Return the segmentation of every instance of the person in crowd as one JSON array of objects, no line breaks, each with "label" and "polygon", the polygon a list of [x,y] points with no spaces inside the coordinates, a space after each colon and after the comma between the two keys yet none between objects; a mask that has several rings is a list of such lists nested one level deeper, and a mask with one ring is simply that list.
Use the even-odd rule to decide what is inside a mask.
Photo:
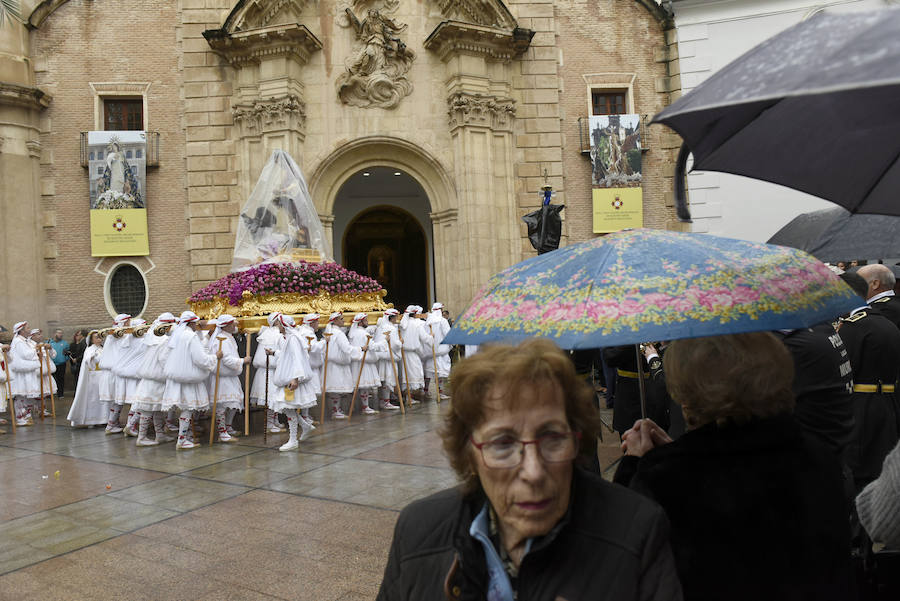
[{"label": "person in crowd", "polygon": [[351,362],[351,374],[354,378],[361,405],[361,411],[365,414],[374,414],[378,412],[369,405],[377,398],[377,393],[381,383],[378,371],[378,362],[375,349],[367,330],[368,324],[366,313],[357,313],[353,319],[347,335],[350,344],[366,351],[363,364],[362,360]]},{"label": "person in crowd", "polygon": [[[140,381],[134,395],[133,410],[140,413],[136,446],[154,446],[176,439],[167,434],[165,425],[166,413],[163,409],[162,400],[166,385],[165,366],[171,349],[168,344],[172,325],[177,321],[172,313],[163,312],[141,339],[141,343],[145,348],[137,373]],[[149,437],[151,423],[154,431],[154,438]],[[168,326],[165,332],[157,333],[157,328],[164,328]]]},{"label": "person in crowd", "polygon": [[[33,414],[40,414],[43,405],[43,417],[51,416],[52,397],[58,394],[57,382],[54,378],[56,371],[56,365],[55,360],[57,356],[56,351],[48,344],[42,341],[42,329],[36,328],[30,331],[30,344],[37,354],[40,364],[38,369],[39,381],[42,373],[42,385],[36,398],[31,398]],[[41,398],[41,391],[44,397]]]},{"label": "person in crowd", "polygon": [[[267,317],[268,327],[261,328],[256,337],[257,345],[252,364],[256,369],[250,393],[250,400],[257,406],[265,407],[266,415],[266,426],[268,433],[279,433],[284,432],[277,419],[277,415],[271,408],[271,401],[267,406],[267,400],[273,401],[278,392],[273,380],[273,376],[280,356],[279,351],[284,349],[285,339],[277,325],[280,312],[272,312]],[[266,385],[268,381],[268,392]]]},{"label": "person in crowd", "polygon": [[[123,429],[119,422],[122,409],[122,405],[116,402],[117,378],[114,369],[118,362],[123,338],[109,334],[103,342],[103,350],[99,365],[101,372],[99,395],[102,402],[109,403],[110,412],[106,430],[107,435],[121,433]],[[128,326],[131,316],[127,314],[119,314],[114,318],[113,329],[117,330]]]},{"label": "person in crowd", "polygon": [[854,415],[854,425],[845,454],[845,459],[853,475],[856,493],[879,475],[885,457],[900,439],[900,417],[898,413],[896,384],[900,375],[900,330],[885,317],[873,313],[865,301],[870,289],[861,275],[846,272],[840,276],[861,297],[860,306],[840,321],[839,333],[848,353],[853,375],[853,390],[852,403]]},{"label": "person in crowd", "polygon": [[[278,449],[282,452],[296,450],[299,446],[299,442],[305,439],[315,427],[299,417],[298,410],[316,406],[316,388],[313,381],[313,372],[309,364],[307,345],[308,341],[304,340],[292,317],[285,315],[279,315],[276,325],[286,339],[273,379],[277,392],[271,405],[274,411],[285,415],[289,431],[289,440]],[[298,424],[302,431],[298,439]]]},{"label": "person in crowd", "polygon": [[143,360],[144,353],[149,349],[143,342],[142,336],[138,336],[135,330],[147,325],[143,318],[133,318],[131,322],[131,332],[122,334],[122,339],[117,362],[112,371],[117,375],[116,402],[119,406],[129,405],[124,432],[125,436],[138,437],[141,414],[135,407],[135,394],[141,379],[138,372]]},{"label": "person in crowd", "polygon": [[396,393],[399,381],[402,377],[400,371],[402,370],[400,346],[397,330],[397,324],[399,320],[399,311],[393,308],[388,308],[378,322],[373,342],[378,360],[378,369],[381,385],[379,389],[380,409],[389,411],[400,410],[399,405],[393,403],[392,399],[397,399]]},{"label": "person in crowd", "polygon": [[323,377],[324,386],[323,395],[323,402],[327,402],[331,409],[331,419],[347,419],[342,408],[344,398],[348,405],[355,383],[351,370],[351,362],[361,360],[362,356],[361,349],[350,344],[342,328],[344,324],[344,315],[340,312],[333,312],[330,316],[329,321],[322,335],[329,339],[325,346],[327,353],[327,360],[324,368],[326,372]]},{"label": "person in crowd", "polygon": [[99,368],[99,364],[103,342],[97,330],[89,331],[88,338],[91,344],[82,353],[81,365],[85,368],[79,371],[72,405],[68,414],[67,419],[73,427],[81,427],[107,424],[109,412],[108,404],[99,400],[99,392],[100,380],[102,373]]},{"label": "person in crowd", "polygon": [[900,328],[900,299],[895,294],[894,289],[896,282],[896,277],[888,266],[881,264],[870,264],[859,268],[856,273],[866,281],[867,287],[866,300],[871,309],[871,313],[883,316]]},{"label": "person in crowd", "polygon": [[[603,361],[615,370],[615,400],[613,408],[613,427],[620,435],[631,427],[642,415],[637,356],[634,345],[604,348],[602,352]],[[661,360],[658,351],[653,344],[644,344],[641,356],[645,385],[645,404],[647,416],[665,429],[669,428],[668,410],[670,402],[666,392]]]},{"label": "person in crowd", "polygon": [[871,539],[884,544],[892,550],[900,550],[900,443],[898,443],[885,459],[880,476],[865,487],[856,498],[855,503],[859,519]]},{"label": "person in crowd", "polygon": [[[422,359],[427,351],[430,356],[430,339],[428,333],[424,329],[424,324],[415,316],[422,311],[417,305],[409,305],[399,323],[399,335],[402,340],[402,353],[401,360],[403,371],[399,378],[403,381],[403,389],[415,397],[422,397],[424,388],[424,368]],[[416,398],[412,398],[412,405],[420,401]]]},{"label": "person in crowd", "polygon": [[[5,413],[9,408],[12,420],[14,419],[12,407],[12,400],[8,392],[8,387],[9,381],[7,375],[9,373],[7,359],[8,353],[10,349],[10,345],[6,343],[6,339],[0,339],[0,413]],[[0,418],[0,426],[6,425],[7,420]],[[2,331],[0,336],[5,336],[8,332]],[[0,429],[0,434],[5,434],[6,430]]]},{"label": "person in crowd", "polygon": [[68,352],[69,368],[72,374],[72,380],[77,384],[80,373],[80,368],[84,353],[91,342],[87,338],[89,331],[85,329],[75,330]]},{"label": "person in crowd", "polygon": [[595,453],[600,421],[589,386],[578,379],[569,358],[548,340],[529,340],[517,346],[491,345],[457,364],[451,377],[453,400],[442,432],[443,446],[462,485],[412,503],[402,511],[396,525],[378,601],[434,599],[483,599],[504,601],[538,599],[657,600],[682,598],[668,537],[668,521],[662,510],[648,499],[582,470],[579,464]]},{"label": "person in crowd", "polygon": [[15,416],[17,426],[29,426],[33,425],[32,399],[40,397],[40,384],[39,373],[40,365],[36,349],[32,345],[29,338],[30,332],[27,321],[20,321],[13,326],[13,338],[10,345],[9,355],[10,382]]},{"label": "person in crowd", "polygon": [[[316,337],[320,326],[320,314],[312,313],[303,316],[301,325],[297,327],[297,332],[306,343],[310,366],[312,373],[312,385],[317,395],[321,395],[322,387],[322,370],[324,357],[325,341]],[[314,421],[309,412],[311,407],[304,407],[301,411],[301,418],[312,426]]]},{"label": "person in crowd", "polygon": [[[451,346],[440,343],[448,333],[451,327],[449,323],[443,315],[443,303],[437,302],[432,305],[432,311],[428,314],[425,324],[425,330],[429,335],[429,344],[423,362],[423,366],[425,378],[425,390],[428,390],[430,381],[435,378],[436,371],[438,380],[437,387],[440,392],[440,399],[446,401],[449,397],[446,382],[451,370],[451,361],[450,356]],[[435,359],[438,364],[435,368]]]},{"label": "person in crowd", "polygon": [[651,419],[638,420],[623,436],[624,457],[614,479],[660,504],[672,523],[672,548],[686,599],[773,600],[842,600],[850,598],[850,535],[847,522],[848,508],[839,461],[833,451],[803,430],[793,418],[793,361],[785,346],[770,333],[761,332],[672,341],[664,357],[668,391],[682,408],[688,431],[675,442]]},{"label": "person in crowd", "polygon": [[55,372],[53,372],[53,377],[56,383],[56,387],[58,391],[58,397],[64,397],[66,369],[70,347],[69,342],[63,339],[63,329],[56,329],[52,337],[45,342],[55,351],[55,356],[52,360],[55,365]]},{"label": "person in crowd", "polygon": [[[219,442],[237,442],[237,434],[232,426],[235,414],[244,410],[244,396],[240,377],[246,364],[250,362],[250,357],[240,357],[234,335],[238,327],[235,318],[227,314],[222,314],[215,320],[216,328],[207,343],[207,352],[212,353],[218,352],[221,337],[221,349],[223,353],[218,370],[218,387],[216,399],[216,413],[213,417]],[[210,374],[208,389],[211,395],[216,393],[216,371]]]}]

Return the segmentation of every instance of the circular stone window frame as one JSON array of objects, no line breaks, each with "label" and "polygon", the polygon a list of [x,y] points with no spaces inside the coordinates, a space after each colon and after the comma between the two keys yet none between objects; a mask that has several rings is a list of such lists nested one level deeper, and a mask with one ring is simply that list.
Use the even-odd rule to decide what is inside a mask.
[{"label": "circular stone window frame", "polygon": [[146,275],[139,265],[132,261],[123,260],[115,262],[106,272],[104,284],[104,303],[109,314],[113,319],[118,314],[113,305],[110,292],[112,278],[119,268],[125,265],[129,265],[135,268],[142,278],[144,283],[145,294],[144,303],[139,313],[131,317],[137,318],[144,314],[148,306],[150,297],[149,286]]}]

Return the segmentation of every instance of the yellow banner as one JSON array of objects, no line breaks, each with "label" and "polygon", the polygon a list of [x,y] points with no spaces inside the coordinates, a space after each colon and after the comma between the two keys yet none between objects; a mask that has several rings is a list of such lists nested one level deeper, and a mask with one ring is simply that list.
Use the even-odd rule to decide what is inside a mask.
[{"label": "yellow banner", "polygon": [[91,248],[92,256],[103,257],[108,256],[144,256],[149,255],[149,241],[146,209],[92,209],[90,213],[91,225]]},{"label": "yellow banner", "polygon": [[628,228],[643,228],[643,217],[642,188],[637,187],[629,188],[596,188],[592,189],[593,205],[593,233],[609,233],[618,231]]}]

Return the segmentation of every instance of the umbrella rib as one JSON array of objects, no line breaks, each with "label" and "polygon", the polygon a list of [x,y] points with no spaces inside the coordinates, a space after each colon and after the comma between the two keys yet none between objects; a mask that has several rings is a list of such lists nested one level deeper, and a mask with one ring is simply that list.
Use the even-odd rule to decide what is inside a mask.
[{"label": "umbrella rib", "polygon": [[[900,159],[900,147],[894,154],[893,160],[889,161],[886,166],[881,172],[873,181],[872,183],[866,191],[864,195],[862,195],[858,204],[861,205],[881,182],[894,165],[896,165]],[[856,208],[849,210],[853,213],[856,213],[857,206]]]}]

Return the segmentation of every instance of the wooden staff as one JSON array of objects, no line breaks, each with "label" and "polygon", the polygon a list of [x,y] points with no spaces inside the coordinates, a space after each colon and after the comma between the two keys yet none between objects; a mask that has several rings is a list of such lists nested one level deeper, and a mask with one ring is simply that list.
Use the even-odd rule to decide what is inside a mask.
[{"label": "wooden staff", "polygon": [[[50,384],[51,410],[51,414],[54,419],[56,418],[55,407],[55,396],[52,389],[52,381]],[[44,352],[44,357],[46,360],[47,366],[48,380],[52,375],[50,369],[50,358],[45,347]]]},{"label": "wooden staff", "polygon": [[269,385],[269,362],[270,356],[267,348],[266,350],[265,382],[265,387],[264,398],[265,402],[264,417],[264,445],[268,444],[267,443],[268,421],[268,415],[269,407],[268,403]]},{"label": "wooden staff", "polygon": [[5,371],[6,379],[7,401],[8,406],[11,418],[12,428],[12,433],[16,434],[16,420],[15,409],[11,389],[9,367],[9,360],[7,352],[3,350],[4,361],[3,366]]},{"label": "wooden staff", "polygon": [[41,345],[38,345],[37,350],[37,354],[39,361],[40,389],[40,418],[43,422],[44,416],[44,398],[43,375],[43,362],[41,356],[41,352],[42,348]]},{"label": "wooden staff", "polygon": [[320,423],[325,424],[325,418],[326,390],[327,378],[328,356],[331,333],[324,333],[325,341],[326,341],[324,362],[323,371],[323,378],[321,399],[322,399],[320,415]]},{"label": "wooden staff", "polygon": [[[213,399],[209,445],[212,446],[214,439],[215,432],[217,428],[217,420],[216,415],[217,399],[219,384],[221,358],[217,358],[215,382],[214,387],[214,395]],[[218,352],[221,352],[222,347],[225,337],[221,336],[217,336],[218,344]]]},{"label": "wooden staff", "polygon": [[429,324],[429,331],[431,335],[432,339],[431,347],[432,345],[433,366],[434,376],[437,393],[436,396],[436,403],[440,404],[441,395],[437,361],[436,360],[436,353],[435,349],[433,328],[432,324]]},{"label": "wooden staff", "polygon": [[[246,364],[245,381],[245,399],[244,406],[245,410],[244,429],[244,435],[249,435],[250,411],[249,399],[250,397],[250,373],[252,361],[251,361]],[[246,339],[247,344],[246,349],[246,357],[251,358],[252,332],[246,332]]]},{"label": "wooden staff", "polygon": [[405,414],[405,408],[397,370],[392,351],[390,340],[390,332],[385,332],[385,337],[388,345],[390,362],[391,364],[398,396],[398,400],[400,404],[401,414]]},{"label": "wooden staff", "polygon": [[352,416],[353,411],[361,377],[364,367],[365,358],[368,350],[368,346],[372,338],[371,336],[367,334],[367,342],[363,352],[359,373],[356,382],[354,390],[351,401],[348,418],[348,423]]},{"label": "wooden staff", "polygon": [[404,379],[406,388],[407,397],[407,401],[410,406],[412,406],[411,397],[409,377],[407,364],[405,358],[405,353],[403,347],[403,340],[398,331],[398,339],[401,345],[401,358],[404,375]]}]

